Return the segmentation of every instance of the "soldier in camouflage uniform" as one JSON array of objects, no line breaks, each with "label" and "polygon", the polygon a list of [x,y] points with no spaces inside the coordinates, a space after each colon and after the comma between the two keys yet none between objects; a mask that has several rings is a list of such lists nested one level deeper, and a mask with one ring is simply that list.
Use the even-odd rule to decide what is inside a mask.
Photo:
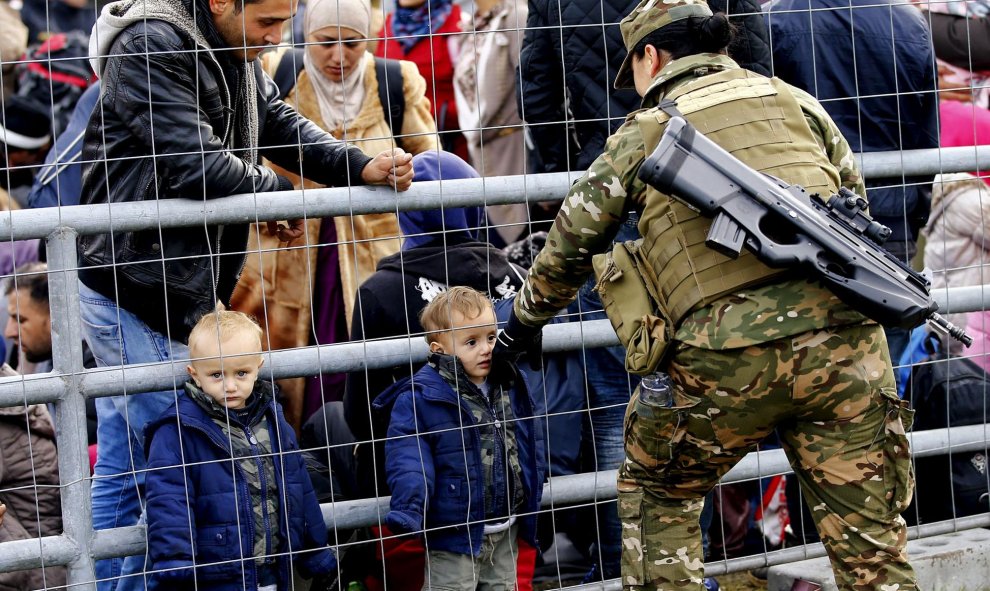
[{"label": "soldier in camouflage uniform", "polygon": [[771,270],[746,251],[737,259],[728,259],[704,245],[710,221],[637,179],[638,168],[657,143],[671,114],[679,112],[701,132],[752,167],[815,192],[831,194],[843,185],[863,196],[864,188],[848,145],[822,107],[811,96],[778,80],[743,71],[723,53],[731,36],[723,15],[713,15],[702,0],[645,0],[620,24],[629,54],[616,80],[616,87],[635,86],[644,103],[608,141],[605,152],[572,188],[516,302],[498,352],[519,353],[553,315],[569,303],[591,271],[592,256],[607,249],[628,210],[640,210],[643,253],[670,341],[664,366],[676,386],[672,408],[642,402],[637,391],[628,405],[625,424],[626,458],[619,472],[618,503],[623,525],[622,585],[627,589],[700,589],[704,575],[698,522],[704,496],[733,465],[776,429],[807,498],[841,589],[902,591],[916,588],[915,576],[905,554],[906,528],[900,514],[912,498],[913,482],[907,436],[912,412],[897,398],[883,331],[814,281],[794,271]]}]

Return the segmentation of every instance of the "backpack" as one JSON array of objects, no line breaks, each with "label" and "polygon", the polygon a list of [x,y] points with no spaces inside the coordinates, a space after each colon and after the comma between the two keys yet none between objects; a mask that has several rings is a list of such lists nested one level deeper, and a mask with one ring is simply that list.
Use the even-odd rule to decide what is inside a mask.
[{"label": "backpack", "polygon": [[29,47],[22,61],[16,66],[17,94],[51,110],[53,136],[59,135],[65,128],[81,95],[96,79],[90,65],[88,52],[89,38],[82,32],[53,33],[42,44]]},{"label": "backpack", "polygon": [[[990,377],[981,366],[966,358],[950,357],[938,351],[913,367],[906,390],[906,397],[913,397],[913,405],[916,411],[913,429],[917,431],[985,423],[990,413]],[[919,458],[915,460],[917,479],[914,507],[905,511],[905,518],[918,516],[919,522],[924,523],[983,513],[990,510],[990,486],[988,482],[986,449]]]},{"label": "backpack", "polygon": [[[385,110],[387,118],[386,122],[393,135],[400,135],[402,130],[405,109],[404,84],[399,60],[388,59],[375,57],[375,70],[378,83],[378,97]],[[304,48],[293,48],[284,54],[277,66],[273,78],[279,90],[278,99],[284,99],[294,87],[299,75],[304,68]]]}]

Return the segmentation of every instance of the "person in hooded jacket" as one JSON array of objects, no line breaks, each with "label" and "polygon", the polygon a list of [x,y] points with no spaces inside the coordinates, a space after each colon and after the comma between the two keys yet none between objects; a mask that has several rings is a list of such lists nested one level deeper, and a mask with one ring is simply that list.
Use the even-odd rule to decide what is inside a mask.
[{"label": "person in hooded jacket", "polygon": [[[468,286],[488,295],[494,302],[511,301],[525,277],[525,271],[509,262],[503,251],[479,239],[479,229],[485,225],[483,207],[401,212],[398,219],[403,238],[402,251],[379,262],[377,270],[358,290],[352,323],[351,339],[356,341],[422,334],[419,312],[431,301],[450,286]],[[389,369],[354,372],[348,375],[344,404],[345,418],[358,444],[355,452],[357,480],[364,487],[358,492],[364,497],[390,494],[384,468],[384,440],[389,424],[390,408],[373,408],[373,401],[393,383],[409,378],[422,364],[407,364]],[[384,567],[382,588],[412,590],[422,586],[424,548],[419,540],[408,538],[387,538],[382,547]],[[478,178],[477,172],[457,155],[441,150],[414,155],[413,164],[417,181]],[[520,556],[519,589],[527,583],[524,561]],[[535,555],[527,548],[529,568]],[[373,438],[380,443],[367,444]]]},{"label": "person in hooded jacket", "polygon": [[[423,329],[418,320],[419,312],[431,301],[450,286],[465,285],[487,294],[495,301],[512,299],[525,278],[525,270],[510,263],[502,251],[479,239],[478,229],[483,225],[484,215],[481,207],[401,212],[398,217],[403,239],[401,252],[380,261],[376,271],[358,290],[352,323],[351,341],[369,340],[421,333]],[[377,416],[372,414],[371,401],[394,382],[410,375],[410,367],[404,366],[387,371],[364,371],[349,374],[344,402],[345,417],[357,441],[385,438],[389,415]],[[423,152],[413,158],[413,164],[417,180],[447,180],[478,177],[477,172],[458,156],[446,151]],[[379,477],[358,479],[368,487],[362,492],[369,496],[387,495],[382,462],[375,462],[359,447],[358,454],[359,470],[379,468]]]},{"label": "person in hooded jacket", "polygon": [[542,418],[535,413],[535,402],[516,363],[491,358],[497,331],[495,308],[486,294],[465,286],[454,286],[437,296],[421,311],[420,318],[430,350],[428,363],[412,376],[392,385],[373,402],[377,409],[391,408],[385,461],[389,484],[393,492],[385,522],[392,532],[421,534],[425,541],[424,591],[435,588],[462,591],[516,588],[517,537],[536,547],[536,523],[546,470]]},{"label": "person in hooded jacket", "polygon": [[151,563],[150,587],[160,591],[194,589],[202,591],[275,591],[288,589],[293,577],[292,565],[304,578],[330,574],[337,568],[336,558],[327,546],[327,528],[295,437],[276,401],[273,382],[257,377],[262,364],[262,328],[245,313],[220,309],[206,315],[193,327],[189,339],[190,362],[184,392],[146,430],[148,555]]}]

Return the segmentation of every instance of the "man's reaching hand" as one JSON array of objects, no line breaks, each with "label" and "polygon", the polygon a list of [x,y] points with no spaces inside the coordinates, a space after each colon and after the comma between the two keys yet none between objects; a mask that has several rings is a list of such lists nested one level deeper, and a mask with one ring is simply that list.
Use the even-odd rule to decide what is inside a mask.
[{"label": "man's reaching hand", "polygon": [[366,165],[361,174],[363,180],[370,185],[386,185],[394,187],[397,191],[407,191],[411,185],[414,174],[412,163],[412,155],[399,148],[395,148],[380,153],[370,162]]}]

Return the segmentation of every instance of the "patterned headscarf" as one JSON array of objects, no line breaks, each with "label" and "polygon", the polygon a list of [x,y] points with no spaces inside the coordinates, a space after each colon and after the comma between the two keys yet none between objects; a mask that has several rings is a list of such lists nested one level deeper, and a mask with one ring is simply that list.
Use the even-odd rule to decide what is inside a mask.
[{"label": "patterned headscarf", "polygon": [[452,11],[452,0],[428,0],[418,7],[410,8],[397,7],[393,16],[393,33],[404,52],[408,53],[417,43],[442,27]]}]

